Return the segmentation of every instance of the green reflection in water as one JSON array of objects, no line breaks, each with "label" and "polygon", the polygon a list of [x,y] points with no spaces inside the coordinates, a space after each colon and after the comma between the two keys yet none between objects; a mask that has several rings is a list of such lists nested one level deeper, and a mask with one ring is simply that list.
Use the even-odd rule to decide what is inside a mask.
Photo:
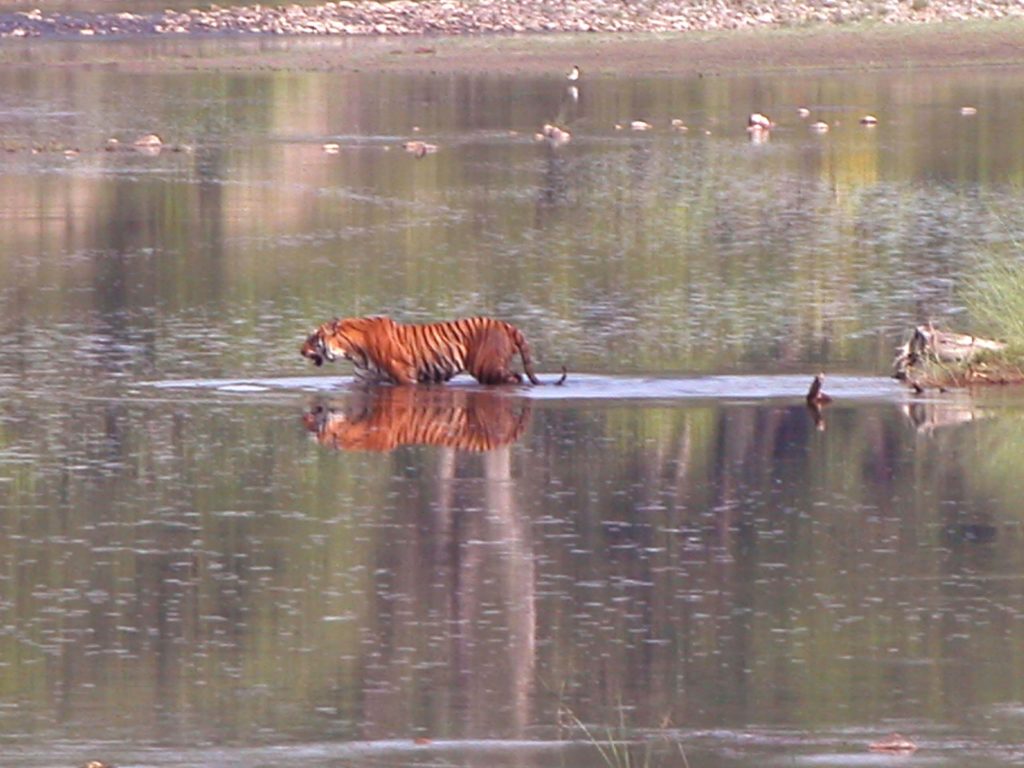
[{"label": "green reflection in water", "polygon": [[[9,213],[0,265],[8,323],[76,323],[94,334],[107,318],[160,340],[145,362],[153,375],[287,374],[301,362],[283,351],[312,324],[330,315],[387,312],[406,319],[440,318],[463,313],[500,313],[522,324],[551,363],[600,372],[789,370],[810,364],[883,371],[894,343],[909,324],[956,310],[950,286],[971,252],[1014,237],[1022,167],[1010,127],[1018,123],[1018,79],[1005,72],[875,74],[852,78],[726,78],[595,82],[574,102],[549,82],[511,78],[415,77],[302,74],[131,76],[110,72],[67,72],[44,69],[6,75],[11,148],[0,194]],[[150,130],[194,149],[189,153],[102,152],[107,137],[131,139]],[[769,143],[751,146],[743,129],[746,111],[770,111],[780,125]],[[573,143],[555,150],[531,140],[540,123],[560,116],[575,133]],[[399,148],[416,128],[442,150],[419,161]],[[825,136],[811,135],[795,108],[805,104],[834,126]],[[27,151],[36,144],[81,147],[78,157]],[[636,116],[653,122],[652,132],[615,131]],[[868,109],[882,120],[874,130],[856,124]],[[957,114],[966,100],[980,107],[974,119]],[[682,135],[667,126],[676,115],[691,128]],[[246,350],[225,365],[222,347]],[[341,144],[338,156],[322,152],[325,140]],[[253,332],[273,356],[257,355]]]},{"label": "green reflection in water", "polygon": [[[657,728],[667,714],[678,728],[869,729],[896,719],[970,739],[1021,698],[1020,557],[1015,402],[845,403],[827,409],[823,432],[802,406],[785,402],[535,403],[527,431],[492,451],[466,454],[429,439],[387,452],[331,450],[302,421],[314,404],[294,390],[250,397],[158,391],[146,383],[161,379],[306,375],[296,348],[310,327],[331,314],[387,312],[411,320],[489,311],[521,324],[546,366],[605,373],[834,370],[885,371],[898,335],[915,320],[956,316],[953,287],[969,250],[1018,237],[1020,81],[1010,72],[592,82],[573,103],[548,80],[291,74],[124,76],[114,71],[38,71],[0,76],[9,144],[0,181],[0,295],[0,564],[0,731],[28,745],[102,737],[140,743],[278,744],[299,739],[554,738],[564,704],[589,722],[616,723],[624,705],[632,728]],[[104,152],[102,142],[155,130],[192,152]],[[766,145],[751,146],[742,127],[753,108],[770,112],[781,125]],[[558,150],[533,142],[533,131],[555,117],[570,125],[575,139]],[[800,104],[836,124],[826,136],[811,135],[794,112]],[[415,134],[442,147],[419,161],[399,145]],[[78,157],[27,149],[37,142],[82,147]],[[657,127],[643,134],[613,128],[641,116]],[[868,110],[882,120],[870,133],[855,123]],[[971,122],[956,113],[968,101],[980,108]],[[670,117],[686,119],[687,134],[669,132]]]},{"label": "green reflection in water", "polygon": [[[808,729],[906,718],[963,726],[966,712],[1020,697],[1018,677],[1004,673],[1019,664],[1019,578],[1018,483],[991,485],[988,444],[1000,440],[1001,421],[918,427],[890,406],[833,408],[822,432],[802,406],[756,405],[534,410],[530,432],[520,443],[480,455],[414,446],[388,453],[333,451],[314,442],[291,407],[204,405],[185,401],[162,405],[84,406],[15,428],[14,446],[35,452],[33,468],[7,466],[3,473],[4,515],[0,686],[21,713],[7,731],[167,740],[191,734],[242,743],[282,738],[522,737],[555,724],[562,704],[598,722],[623,701],[639,726],[655,727],[666,714],[688,728],[773,723]],[[58,442],[48,439],[49,425],[71,427]]]}]

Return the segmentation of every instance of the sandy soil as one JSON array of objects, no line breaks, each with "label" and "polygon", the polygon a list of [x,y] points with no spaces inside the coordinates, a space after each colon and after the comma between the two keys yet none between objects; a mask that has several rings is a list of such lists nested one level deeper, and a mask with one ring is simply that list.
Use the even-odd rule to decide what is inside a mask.
[{"label": "sandy soil", "polygon": [[206,47],[204,53],[169,51],[148,61],[124,61],[120,65],[130,69],[171,68],[233,70],[262,69],[276,70],[486,72],[513,74],[540,74],[566,71],[577,62],[588,76],[611,74],[663,76],[731,74],[752,71],[816,70],[827,71],[921,67],[933,68],[1024,65],[1024,23],[1004,19],[1000,22],[974,22],[908,26],[825,27],[652,35],[566,34],[507,36],[470,35],[449,37],[319,40],[313,45],[262,46],[250,53],[231,52],[232,47]]},{"label": "sandy soil", "polygon": [[576,63],[588,74],[680,75],[693,74],[727,74],[747,71],[834,70],[1024,64],[1024,23],[1012,21],[902,26],[830,27],[679,33],[668,35],[567,35],[502,37],[468,36],[438,39],[396,40],[394,45],[334,56],[324,52],[298,60],[332,69],[367,68],[382,70],[484,71],[536,74],[567,70]]},{"label": "sandy soil", "polygon": [[917,67],[938,68],[972,65],[1003,66],[1024,64],[1024,21],[1007,20],[935,23],[926,25],[854,25],[661,34],[583,34],[483,35],[343,38],[219,38],[238,42],[226,45],[205,35],[161,40],[147,56],[140,56],[133,43],[98,41],[68,43],[19,41],[0,47],[0,66],[110,66],[129,71],[208,70],[239,71],[268,70],[486,72],[514,74],[560,73],[579,63],[586,76],[605,74],[656,75],[728,74],[750,71],[819,70],[823,71]]}]

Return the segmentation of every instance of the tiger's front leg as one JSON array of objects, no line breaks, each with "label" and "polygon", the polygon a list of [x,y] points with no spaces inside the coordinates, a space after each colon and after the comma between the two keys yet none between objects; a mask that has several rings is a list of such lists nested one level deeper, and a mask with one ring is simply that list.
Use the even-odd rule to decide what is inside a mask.
[{"label": "tiger's front leg", "polygon": [[398,385],[409,385],[416,384],[419,379],[416,367],[392,360],[380,366],[383,380]]}]

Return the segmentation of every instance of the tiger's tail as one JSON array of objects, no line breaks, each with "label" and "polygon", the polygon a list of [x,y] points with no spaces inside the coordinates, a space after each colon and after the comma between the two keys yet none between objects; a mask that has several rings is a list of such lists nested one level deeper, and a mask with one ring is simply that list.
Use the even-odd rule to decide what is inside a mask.
[{"label": "tiger's tail", "polygon": [[[521,331],[513,326],[513,338],[522,360],[524,372],[532,384],[537,385],[543,384],[535,374],[533,367],[531,354],[528,343]],[[561,378],[554,385],[562,385],[565,381],[567,377],[567,368],[563,365]]]}]

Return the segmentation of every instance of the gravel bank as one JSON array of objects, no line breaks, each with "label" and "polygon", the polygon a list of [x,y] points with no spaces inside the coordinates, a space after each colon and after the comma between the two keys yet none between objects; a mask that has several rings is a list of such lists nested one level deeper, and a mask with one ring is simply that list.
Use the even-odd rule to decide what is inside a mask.
[{"label": "gravel bank", "polygon": [[280,35],[447,35],[473,33],[636,32],[666,32],[832,24],[869,20],[897,24],[977,19],[1024,18],[1024,0],[739,0],[708,2],[681,2],[677,0],[486,0],[409,0],[352,2],[346,0],[315,5],[209,7],[153,14],[115,13],[79,14],[34,11],[0,14],[0,37],[45,37],[132,35],[187,35],[217,33]]}]

